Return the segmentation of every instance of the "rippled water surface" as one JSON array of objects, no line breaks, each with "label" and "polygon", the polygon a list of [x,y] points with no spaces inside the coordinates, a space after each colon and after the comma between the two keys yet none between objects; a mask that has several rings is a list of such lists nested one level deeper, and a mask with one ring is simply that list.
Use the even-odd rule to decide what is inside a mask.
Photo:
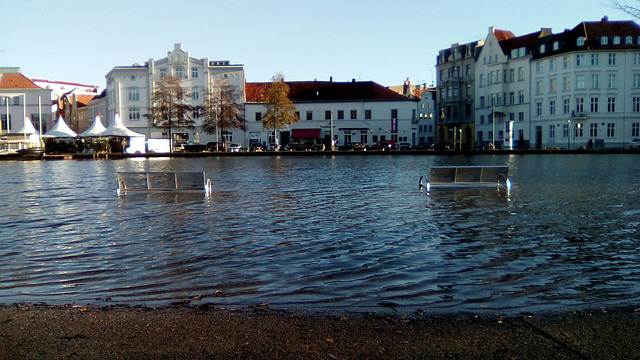
[{"label": "rippled water surface", "polygon": [[[635,155],[528,155],[524,156],[382,156],[242,157],[182,159],[137,159],[106,161],[0,162],[0,303],[28,302],[157,305],[196,298],[192,304],[211,303],[238,306],[261,303],[288,308],[378,310],[381,303],[394,303],[404,310],[423,309],[436,312],[485,311],[513,312],[608,306],[638,302],[640,266],[640,159]],[[448,164],[509,165],[514,186],[510,192],[492,190],[418,191],[418,179],[432,165]],[[198,194],[115,195],[116,171],[206,171],[215,186],[212,198]]]}]

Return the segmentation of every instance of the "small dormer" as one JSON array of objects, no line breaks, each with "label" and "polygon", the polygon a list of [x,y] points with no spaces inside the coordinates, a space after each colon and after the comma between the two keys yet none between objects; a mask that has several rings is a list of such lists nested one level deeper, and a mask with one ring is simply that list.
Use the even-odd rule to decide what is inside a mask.
[{"label": "small dormer", "polygon": [[584,46],[585,44],[586,38],[583,36],[581,36],[577,38],[576,43],[577,46]]}]

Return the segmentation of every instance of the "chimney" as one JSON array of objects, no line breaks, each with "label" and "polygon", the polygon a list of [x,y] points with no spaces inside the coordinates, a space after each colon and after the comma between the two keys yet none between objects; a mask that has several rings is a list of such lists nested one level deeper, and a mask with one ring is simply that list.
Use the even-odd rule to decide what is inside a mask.
[{"label": "chimney", "polygon": [[333,78],[331,75],[329,81],[332,82],[333,82]]}]

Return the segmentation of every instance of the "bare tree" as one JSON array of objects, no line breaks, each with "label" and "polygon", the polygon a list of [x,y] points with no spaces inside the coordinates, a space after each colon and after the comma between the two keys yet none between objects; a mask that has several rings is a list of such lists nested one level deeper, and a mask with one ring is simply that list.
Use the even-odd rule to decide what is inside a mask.
[{"label": "bare tree", "polygon": [[640,8],[638,7],[629,5],[627,1],[614,0],[610,0],[610,6],[614,8],[615,9],[622,11],[630,15],[634,18],[636,19],[640,19]]},{"label": "bare tree", "polygon": [[[203,119],[202,130],[209,134],[223,134],[228,129],[233,128],[246,130],[246,120],[243,115],[242,93],[237,86],[229,84],[228,80],[223,80],[213,84],[214,86],[206,90],[204,96],[205,96],[204,103],[200,108],[200,113]],[[223,141],[226,151],[226,143],[223,136]]]},{"label": "bare tree", "polygon": [[288,125],[300,121],[296,114],[296,108],[292,101],[288,98],[289,87],[284,81],[284,77],[281,73],[277,73],[272,79],[272,82],[267,89],[265,99],[265,103],[267,110],[265,116],[262,117],[263,129],[273,129],[274,133],[274,142],[276,142],[276,129],[283,129]]},{"label": "bare tree", "polygon": [[191,99],[192,95],[181,86],[182,81],[179,76],[167,76],[155,83],[155,89],[151,96],[151,104],[145,117],[148,118],[150,126],[160,128],[168,129],[170,144],[170,151],[173,151],[173,145],[172,128],[186,128],[193,129],[195,126],[195,121],[193,115],[194,106],[189,103]]}]

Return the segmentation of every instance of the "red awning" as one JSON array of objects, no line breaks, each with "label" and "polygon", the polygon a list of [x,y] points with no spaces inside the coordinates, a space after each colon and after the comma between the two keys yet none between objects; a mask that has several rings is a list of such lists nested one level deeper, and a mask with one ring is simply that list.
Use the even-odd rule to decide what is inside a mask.
[{"label": "red awning", "polygon": [[314,138],[320,138],[320,133],[321,129],[292,129],[291,139]]}]

